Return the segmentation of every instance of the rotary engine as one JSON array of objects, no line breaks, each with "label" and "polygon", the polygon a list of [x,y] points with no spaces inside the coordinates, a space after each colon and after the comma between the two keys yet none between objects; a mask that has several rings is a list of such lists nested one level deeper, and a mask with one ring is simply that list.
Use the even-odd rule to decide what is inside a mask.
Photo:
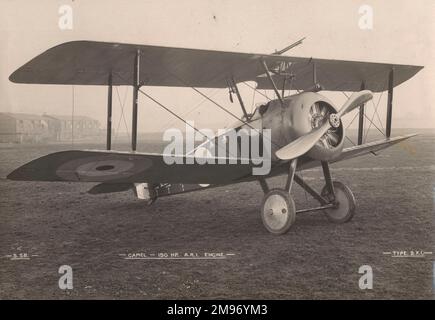
[{"label": "rotary engine", "polygon": [[339,155],[343,148],[345,134],[343,125],[339,119],[334,116],[338,110],[327,98],[317,93],[311,92],[302,93],[284,98],[284,108],[282,108],[280,102],[276,100],[270,102],[263,114],[263,128],[272,128],[272,141],[276,141],[283,146],[303,136],[320,127],[327,121],[331,122],[331,127],[307,153],[308,156],[317,160],[329,160],[333,159]]}]

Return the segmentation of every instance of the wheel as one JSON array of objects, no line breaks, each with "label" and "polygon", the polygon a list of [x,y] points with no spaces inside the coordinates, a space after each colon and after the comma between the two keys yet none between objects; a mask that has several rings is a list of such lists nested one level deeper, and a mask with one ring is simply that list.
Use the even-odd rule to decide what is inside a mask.
[{"label": "wheel", "polygon": [[279,189],[272,189],[265,195],[262,202],[261,215],[262,220],[265,227],[268,231],[274,234],[283,234],[287,232],[290,228],[294,222],[296,217],[296,211],[294,202],[291,196],[286,191]]},{"label": "wheel", "polygon": [[[330,221],[336,223],[344,223],[350,221],[353,217],[355,213],[356,203],[354,196],[350,189],[342,183],[337,181],[333,181],[333,183],[335,194],[335,200],[337,204],[337,207],[325,209],[324,211]],[[332,200],[328,189],[326,185],[322,189],[321,195],[328,199]]]}]

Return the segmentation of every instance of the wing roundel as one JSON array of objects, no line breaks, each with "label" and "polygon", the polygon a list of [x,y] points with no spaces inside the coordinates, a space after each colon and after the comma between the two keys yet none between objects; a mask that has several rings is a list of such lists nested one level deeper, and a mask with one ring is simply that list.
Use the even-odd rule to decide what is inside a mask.
[{"label": "wing roundel", "polygon": [[234,164],[213,164],[205,163],[201,159],[191,164],[187,164],[186,156],[180,156],[179,164],[166,164],[162,154],[133,153],[109,151],[102,151],[73,150],[53,153],[34,160],[16,169],[7,178],[11,180],[28,181],[61,181],[84,182],[103,182],[124,183],[147,182],[174,183],[213,184],[223,184],[233,182],[248,176],[252,173],[253,164],[244,164],[240,163]]}]

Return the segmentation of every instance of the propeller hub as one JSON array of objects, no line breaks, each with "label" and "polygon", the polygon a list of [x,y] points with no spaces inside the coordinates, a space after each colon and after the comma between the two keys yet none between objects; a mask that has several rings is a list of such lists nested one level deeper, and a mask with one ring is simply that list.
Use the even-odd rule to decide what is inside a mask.
[{"label": "propeller hub", "polygon": [[340,120],[339,116],[335,113],[331,113],[329,117],[329,121],[330,125],[334,128],[338,128],[340,125]]}]

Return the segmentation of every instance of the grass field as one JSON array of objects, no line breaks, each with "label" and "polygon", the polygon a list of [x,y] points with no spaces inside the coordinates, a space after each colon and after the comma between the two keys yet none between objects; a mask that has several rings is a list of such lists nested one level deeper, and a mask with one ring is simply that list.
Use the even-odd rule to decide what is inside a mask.
[{"label": "grass field", "polygon": [[[0,151],[0,298],[56,298],[140,298],[147,299],[164,298],[242,298],[287,299],[291,298],[352,299],[381,298],[433,298],[433,254],[422,258],[403,258],[391,257],[383,252],[411,250],[434,251],[434,225],[435,131],[425,131],[419,136],[386,150],[376,157],[371,155],[332,165],[333,177],[351,186],[357,200],[357,213],[351,222],[340,225],[331,224],[321,212],[300,215],[289,233],[280,237],[269,234],[262,225],[259,213],[262,191],[257,183],[245,183],[160,199],[152,207],[147,207],[130,192],[93,196],[85,192],[94,184],[78,183],[32,183],[8,181],[4,178],[10,171],[32,159],[54,151],[70,149],[71,145],[2,145]],[[122,255],[129,253],[231,253],[225,259],[203,260],[128,260]],[[74,290],[60,290],[58,285],[60,265],[69,265],[73,268]],[[372,290],[359,290],[360,265],[370,265],[374,273]],[[323,184],[321,170],[314,169],[303,172],[303,177],[319,189]],[[299,208],[315,203],[297,186],[294,195]],[[272,185],[281,186],[285,183],[285,176],[271,179]],[[10,256],[27,253],[30,260],[12,260]],[[156,151],[157,145],[141,143],[143,150]],[[99,146],[74,145],[75,150]]]}]

